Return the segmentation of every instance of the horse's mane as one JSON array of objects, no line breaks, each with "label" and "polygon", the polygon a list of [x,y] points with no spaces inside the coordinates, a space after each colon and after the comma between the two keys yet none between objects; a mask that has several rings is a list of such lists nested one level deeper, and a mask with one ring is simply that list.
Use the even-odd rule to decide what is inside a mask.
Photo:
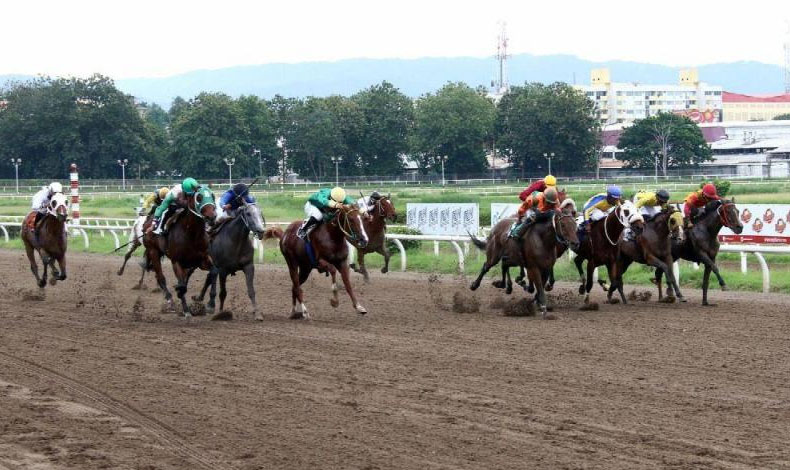
[{"label": "horse's mane", "polygon": [[568,206],[571,206],[572,210],[575,212],[577,211],[577,207],[575,201],[571,198],[566,198],[560,205],[560,210],[562,210]]}]

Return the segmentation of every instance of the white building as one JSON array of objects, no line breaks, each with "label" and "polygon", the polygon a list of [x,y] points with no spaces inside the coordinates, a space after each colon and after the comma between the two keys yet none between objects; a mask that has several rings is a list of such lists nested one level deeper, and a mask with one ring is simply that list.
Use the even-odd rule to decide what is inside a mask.
[{"label": "white building", "polygon": [[654,85],[635,83],[616,83],[611,81],[609,69],[593,69],[591,73],[591,84],[574,86],[595,103],[602,124],[630,123],[638,119],[643,119],[662,112],[680,113],[699,123],[721,121],[722,109],[722,87],[700,83],[696,69],[681,70],[679,85]]}]

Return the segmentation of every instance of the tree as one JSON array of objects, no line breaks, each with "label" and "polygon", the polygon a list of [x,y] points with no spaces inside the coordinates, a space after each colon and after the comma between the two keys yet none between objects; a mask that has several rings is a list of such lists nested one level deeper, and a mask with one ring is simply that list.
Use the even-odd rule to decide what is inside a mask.
[{"label": "tree", "polygon": [[712,153],[699,128],[695,123],[686,117],[670,113],[660,113],[645,119],[638,120],[631,126],[625,129],[619,140],[618,146],[625,151],[623,157],[629,167],[642,168],[652,168],[656,165],[655,154],[659,159],[659,166],[663,175],[666,176],[668,168],[673,167],[694,166],[712,159]]},{"label": "tree", "polygon": [[790,120],[790,113],[783,113],[785,114],[781,114],[774,117],[773,120]]},{"label": "tree", "polygon": [[[277,173],[280,157],[280,150],[276,147],[275,126],[274,114],[267,102],[255,96],[241,96],[236,102],[244,122],[244,126],[247,132],[243,149],[250,157],[246,166],[239,167],[240,175],[244,174],[250,177],[272,175]],[[254,151],[260,151],[260,158]]]},{"label": "tree", "polygon": [[594,115],[594,104],[582,94],[564,82],[545,85],[536,82],[511,88],[502,98],[497,107],[495,124],[496,148],[517,168],[521,168],[522,174],[527,170],[547,170],[547,162],[542,154],[553,152],[552,171],[563,173],[594,167],[598,140],[599,125]]},{"label": "tree", "polygon": [[20,177],[61,178],[66,175],[69,163],[76,162],[84,175],[93,178],[118,177],[120,173],[116,160],[129,159],[131,166],[144,164],[153,160],[160,143],[135,108],[132,97],[118,90],[111,79],[99,74],[86,79],[54,79],[45,77],[22,83],[14,84],[3,94],[7,104],[0,114],[0,157],[20,157],[28,163],[20,168]]},{"label": "tree", "polygon": [[342,132],[339,123],[334,115],[328,108],[323,98],[309,98],[304,102],[290,109],[290,118],[291,127],[288,136],[288,155],[290,167],[301,175],[308,175],[318,180],[323,180],[328,174],[328,170],[332,165],[331,158],[343,155],[344,149]]},{"label": "tree", "polygon": [[495,109],[494,103],[483,94],[462,83],[448,83],[435,94],[426,94],[417,101],[415,109],[414,142],[415,153],[419,156],[421,168],[437,168],[440,164],[440,157],[447,156],[446,168],[451,173],[475,173],[485,170],[487,163],[485,159],[486,147],[492,137]]},{"label": "tree", "polygon": [[382,174],[389,175],[399,173],[403,167],[402,155],[408,150],[408,141],[413,122],[414,114],[413,105],[411,99],[402,93],[389,82],[384,81],[352,96],[352,100],[357,103],[364,119],[364,126],[357,148],[352,149],[359,157],[359,169],[362,174]]}]

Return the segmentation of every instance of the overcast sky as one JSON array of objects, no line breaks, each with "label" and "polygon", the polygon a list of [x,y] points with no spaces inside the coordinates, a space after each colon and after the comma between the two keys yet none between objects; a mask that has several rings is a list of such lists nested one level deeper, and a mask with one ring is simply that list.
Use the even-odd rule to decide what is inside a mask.
[{"label": "overcast sky", "polygon": [[574,2],[559,0],[544,2],[484,0],[479,2],[412,0],[239,1],[235,0],[192,1],[148,0],[5,0],[0,10],[0,74],[16,73],[84,76],[96,72],[119,78],[165,76],[197,69],[212,69],[235,65],[361,58],[412,58],[430,56],[489,56],[494,53],[499,20],[507,22],[511,53],[571,54],[592,60],[623,59],[677,66],[743,60],[782,64],[790,14],[790,0],[737,2],[695,0],[653,2],[608,0]]}]

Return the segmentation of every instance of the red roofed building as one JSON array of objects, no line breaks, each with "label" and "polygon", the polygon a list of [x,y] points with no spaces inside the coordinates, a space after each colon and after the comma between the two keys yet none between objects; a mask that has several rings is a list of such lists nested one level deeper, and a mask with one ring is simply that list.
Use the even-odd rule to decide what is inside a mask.
[{"label": "red roofed building", "polygon": [[722,95],[723,113],[723,121],[765,121],[770,120],[779,115],[786,114],[790,114],[790,94],[752,96],[724,91]]}]

